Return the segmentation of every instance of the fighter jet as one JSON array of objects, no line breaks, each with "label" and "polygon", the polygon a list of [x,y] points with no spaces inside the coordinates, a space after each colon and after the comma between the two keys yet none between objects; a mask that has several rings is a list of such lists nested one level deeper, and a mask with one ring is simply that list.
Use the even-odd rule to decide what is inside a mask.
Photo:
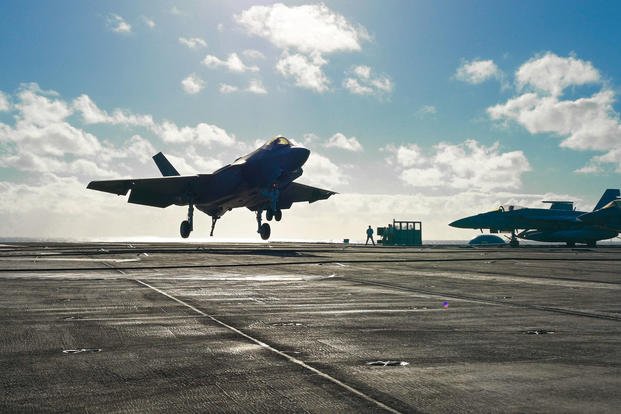
[{"label": "fighter jet", "polygon": [[514,247],[519,246],[518,238],[529,240],[545,242],[563,242],[572,248],[577,243],[582,243],[594,248],[597,241],[616,237],[621,231],[621,203],[619,189],[607,189],[595,207],[592,212],[575,211],[572,201],[542,201],[551,205],[548,209],[528,208],[511,205],[501,206],[496,210],[467,217],[451,222],[450,226],[460,228],[489,229],[490,233],[511,232],[510,245]]},{"label": "fighter jet", "polygon": [[193,230],[193,217],[194,207],[210,216],[212,220],[210,236],[212,236],[216,223],[226,212],[238,207],[246,207],[256,213],[258,232],[263,240],[269,239],[271,232],[269,223],[262,223],[262,214],[265,210],[266,221],[280,221],[282,217],[282,210],[290,208],[294,202],[313,202],[329,198],[336,192],[293,182],[303,174],[302,166],[311,154],[308,149],[294,145],[286,137],[278,136],[259,148],[210,174],[203,174],[182,176],[161,152],[152,157],[164,177],[94,181],[90,182],[86,188],[124,196],[131,190],[128,202],[138,204],[163,208],[173,205],[188,206],[187,219],[181,222],[180,231],[181,238],[187,238]]}]

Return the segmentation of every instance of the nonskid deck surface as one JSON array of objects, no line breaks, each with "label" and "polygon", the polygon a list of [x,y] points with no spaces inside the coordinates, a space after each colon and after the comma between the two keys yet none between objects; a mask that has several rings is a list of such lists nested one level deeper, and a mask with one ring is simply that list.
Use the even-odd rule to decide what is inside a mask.
[{"label": "nonskid deck surface", "polygon": [[398,248],[320,244],[42,243],[4,243],[0,248],[0,354],[1,380],[0,411],[183,412],[616,412],[621,403],[621,285],[619,271],[620,248],[574,249],[538,246],[515,249],[473,249],[450,246]]}]

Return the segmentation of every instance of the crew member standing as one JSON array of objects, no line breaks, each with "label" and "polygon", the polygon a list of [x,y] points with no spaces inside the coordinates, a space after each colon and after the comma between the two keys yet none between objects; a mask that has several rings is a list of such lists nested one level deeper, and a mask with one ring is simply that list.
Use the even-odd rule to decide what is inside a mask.
[{"label": "crew member standing", "polygon": [[367,238],[365,244],[366,245],[368,245],[369,240],[371,241],[374,246],[375,244],[373,238],[373,234],[374,232],[370,225],[369,224],[367,231],[366,229]]}]

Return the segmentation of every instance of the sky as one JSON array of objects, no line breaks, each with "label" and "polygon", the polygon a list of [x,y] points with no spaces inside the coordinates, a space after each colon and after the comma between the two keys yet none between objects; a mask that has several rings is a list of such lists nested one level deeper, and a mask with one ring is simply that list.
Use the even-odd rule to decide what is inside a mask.
[{"label": "sky", "polygon": [[[333,1],[317,2],[293,1],[9,1],[0,5],[0,237],[71,238],[178,238],[178,228],[188,209],[176,205],[163,209],[128,204],[125,198],[85,189],[90,180],[159,176],[151,156],[162,150],[182,174],[210,173],[279,134],[312,150],[299,182],[339,192],[327,201],[294,205],[272,229],[272,240],[364,240],[366,225],[383,226],[395,219],[422,220],[424,240],[469,240],[477,231],[449,228],[449,221],[509,203],[537,208],[546,199],[574,200],[579,210],[591,210],[605,189],[621,187],[621,123],[618,96],[621,92],[621,3],[610,1]],[[239,208],[219,219],[214,240],[258,240],[254,213]],[[208,240],[210,217],[197,212],[192,240]]]}]

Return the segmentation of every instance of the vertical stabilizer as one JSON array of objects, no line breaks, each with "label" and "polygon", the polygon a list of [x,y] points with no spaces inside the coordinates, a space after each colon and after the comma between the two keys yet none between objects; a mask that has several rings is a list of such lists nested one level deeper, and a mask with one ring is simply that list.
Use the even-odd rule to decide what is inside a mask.
[{"label": "vertical stabilizer", "polygon": [[604,193],[601,198],[597,204],[594,208],[593,211],[599,210],[607,204],[615,199],[620,197],[621,196],[620,191],[619,189],[607,189]]},{"label": "vertical stabilizer", "polygon": [[179,173],[167,159],[161,151],[152,157],[158,168],[164,177],[171,176],[179,176]]}]

